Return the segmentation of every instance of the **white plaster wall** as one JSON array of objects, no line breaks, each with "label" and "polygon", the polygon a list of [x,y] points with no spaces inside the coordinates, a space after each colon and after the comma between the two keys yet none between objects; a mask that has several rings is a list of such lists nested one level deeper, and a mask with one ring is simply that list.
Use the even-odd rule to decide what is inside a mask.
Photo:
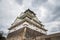
[{"label": "white plaster wall", "polygon": [[[9,31],[11,32],[15,31],[24,27],[27,27],[39,32],[46,33],[44,30],[40,29],[34,25],[27,22],[25,22],[20,25],[16,27]],[[25,24],[29,25],[27,26],[22,26]]]}]

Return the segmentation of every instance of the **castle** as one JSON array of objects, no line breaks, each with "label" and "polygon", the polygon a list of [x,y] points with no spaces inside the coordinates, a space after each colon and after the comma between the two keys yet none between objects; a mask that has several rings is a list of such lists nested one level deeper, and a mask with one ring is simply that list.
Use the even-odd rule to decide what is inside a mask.
[{"label": "castle", "polygon": [[[45,26],[41,23],[42,22],[37,19],[39,18],[37,18],[35,13],[29,9],[26,10],[26,11],[22,13],[15,19],[14,23],[12,23],[10,28],[9,29],[9,33],[7,37],[7,40],[59,40],[60,38],[60,33],[49,35],[47,35],[47,30],[43,27]],[[57,34],[58,34],[58,35],[57,36]]]}]

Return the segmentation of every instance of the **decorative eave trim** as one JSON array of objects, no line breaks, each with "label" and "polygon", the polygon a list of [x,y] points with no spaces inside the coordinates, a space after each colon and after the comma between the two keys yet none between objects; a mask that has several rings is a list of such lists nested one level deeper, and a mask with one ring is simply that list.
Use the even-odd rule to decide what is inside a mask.
[{"label": "decorative eave trim", "polygon": [[33,18],[34,16],[28,13],[25,14],[20,17],[17,18],[22,19],[26,17]]},{"label": "decorative eave trim", "polygon": [[20,17],[17,18],[22,19],[20,18],[25,19],[23,18],[27,17],[34,21],[42,26],[45,26],[41,24],[41,21],[40,23],[38,22],[34,19],[31,19],[33,18],[29,15],[25,15],[27,14],[24,15]]},{"label": "decorative eave trim", "polygon": [[44,30],[47,31],[46,29],[42,28],[41,27],[41,26],[32,20],[30,20],[30,19],[26,17],[27,18],[25,18],[20,22],[12,26],[10,26],[12,27],[8,29],[10,30],[19,25],[26,21],[27,22],[28,22],[34,25],[39,28]]}]

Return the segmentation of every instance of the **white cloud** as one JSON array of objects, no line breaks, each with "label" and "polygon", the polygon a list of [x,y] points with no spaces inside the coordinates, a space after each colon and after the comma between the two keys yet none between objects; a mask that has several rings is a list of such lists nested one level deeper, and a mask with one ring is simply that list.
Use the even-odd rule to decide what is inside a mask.
[{"label": "white cloud", "polygon": [[40,6],[39,11],[40,9],[40,18],[43,22],[44,21],[44,17],[45,19],[48,11],[49,10],[44,7],[44,6]]},{"label": "white cloud", "polygon": [[55,0],[48,0],[48,3],[55,5],[55,1],[54,3]]},{"label": "white cloud", "polygon": [[60,32],[60,21],[52,21],[54,22],[44,23],[45,24],[45,28],[49,31],[46,33],[50,34],[58,32]]},{"label": "white cloud", "polygon": [[[15,19],[16,17],[19,13],[20,12],[24,11],[23,10],[22,7],[24,7],[19,5],[13,0],[2,0],[0,4],[0,26],[1,30],[7,30],[8,32],[8,29],[11,24]],[[1,27],[1,25],[2,25],[2,26]]]}]

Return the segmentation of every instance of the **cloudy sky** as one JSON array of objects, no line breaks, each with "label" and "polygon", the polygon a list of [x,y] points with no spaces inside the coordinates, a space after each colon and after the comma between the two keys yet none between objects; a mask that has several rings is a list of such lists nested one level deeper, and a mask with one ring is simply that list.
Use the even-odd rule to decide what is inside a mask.
[{"label": "cloudy sky", "polygon": [[36,15],[38,18],[42,23],[43,24],[45,25],[45,28],[49,31],[47,32],[48,34],[60,32],[60,0],[0,0],[0,31],[3,31],[6,35],[8,33],[8,29],[11,25],[17,16],[21,14],[20,13],[25,11],[25,10],[29,8],[30,9],[36,13]]}]

